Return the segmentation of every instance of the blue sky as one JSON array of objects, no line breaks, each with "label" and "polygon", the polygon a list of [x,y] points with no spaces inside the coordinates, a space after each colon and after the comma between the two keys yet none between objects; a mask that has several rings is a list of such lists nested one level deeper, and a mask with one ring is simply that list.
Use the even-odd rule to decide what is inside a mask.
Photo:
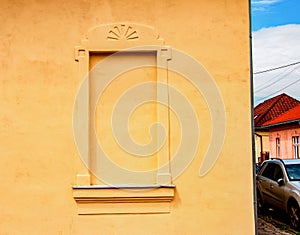
[{"label": "blue sky", "polygon": [[252,31],[256,31],[262,28],[290,24],[296,24],[294,23],[300,24],[300,13],[299,15],[300,7],[300,0],[251,0],[252,18]]},{"label": "blue sky", "polygon": [[[255,105],[260,103],[283,92],[299,100],[300,100],[300,12],[300,0],[251,0],[252,37],[252,41],[254,80],[254,89]],[[259,72],[291,64],[295,64],[281,69],[277,69],[267,72]]]}]

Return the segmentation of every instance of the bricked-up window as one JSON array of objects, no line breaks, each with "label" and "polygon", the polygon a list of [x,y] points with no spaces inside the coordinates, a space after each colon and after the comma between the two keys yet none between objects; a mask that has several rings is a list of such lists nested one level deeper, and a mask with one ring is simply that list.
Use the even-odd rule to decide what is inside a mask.
[{"label": "bricked-up window", "polygon": [[[106,53],[89,53],[90,70],[91,70],[89,77],[90,81],[89,94],[90,107],[95,107],[95,112],[90,111],[89,121],[95,130],[95,136],[91,133],[89,138],[90,144],[90,169],[97,175],[91,177],[92,185],[104,184],[100,179],[106,179],[109,183],[117,185],[153,185],[157,183],[157,172],[156,168],[158,160],[158,153],[151,154],[151,157],[138,157],[139,153],[135,156],[131,153],[140,146],[134,142],[130,143],[137,145],[129,149],[128,146],[131,138],[139,141],[145,144],[150,143],[151,139],[146,135],[148,127],[153,123],[157,122],[157,106],[152,102],[145,103],[136,108],[136,101],[146,96],[151,100],[156,100],[157,92],[156,86],[147,86],[147,91],[141,84],[151,83],[154,84],[157,80],[157,68],[145,67],[134,69],[124,72],[109,83],[101,95],[97,95],[97,91],[106,75],[101,67],[101,61],[108,59]],[[156,51],[143,52],[139,51],[117,52],[109,58],[114,70],[117,66],[133,64],[137,61],[144,61],[143,64],[155,64],[157,60]],[[128,170],[128,174],[124,173],[120,177],[108,176],[109,172],[105,174],[100,174],[109,168],[111,171],[120,166]],[[114,164],[110,166],[104,163],[105,159],[101,156],[101,152],[105,153],[107,159],[111,160]],[[146,174],[131,174],[131,171],[137,172],[142,170],[149,172]],[[101,143],[101,151],[96,149],[97,142]],[[154,149],[156,146],[155,135],[152,139]],[[146,148],[139,150],[145,152]],[[131,117],[129,111],[133,112]],[[130,91],[134,88],[134,92]]]},{"label": "bricked-up window", "polygon": [[[172,183],[169,153],[169,110],[168,89],[168,63],[172,59],[171,48],[165,45],[163,41],[152,27],[142,25],[122,23],[113,24],[101,25],[91,28],[79,46],[75,46],[75,60],[78,64],[78,78],[83,80],[75,100],[73,119],[73,129],[77,147],[82,163],[76,177],[76,183],[73,187],[73,195],[78,207],[78,215],[102,214],[170,213],[170,203],[173,199],[175,187]],[[165,142],[160,138],[158,125],[154,126],[151,138],[145,135],[145,126],[150,127],[153,123],[160,123],[164,127],[166,135]],[[164,101],[164,105],[160,105],[159,101]],[[151,102],[144,102],[144,97]],[[167,84],[159,87],[158,84]],[[159,148],[162,141],[163,147]]]},{"label": "bricked-up window", "polygon": [[293,150],[294,158],[298,159],[299,157],[299,136],[293,136],[292,138]]},{"label": "bricked-up window", "polygon": [[278,136],[276,139],[276,158],[280,158],[280,139]]},{"label": "bricked-up window", "polygon": [[[80,156],[86,167],[77,174],[77,185],[114,185],[119,187],[128,186],[171,185],[171,179],[169,146],[169,113],[168,109],[169,105],[168,85],[159,85],[168,83],[168,64],[172,59],[171,48],[164,45],[163,41],[157,34],[153,28],[134,24],[117,23],[97,26],[90,30],[80,46],[75,47],[75,59],[78,63],[78,75],[80,79],[84,79],[77,96],[74,112],[74,131]],[[164,127],[164,135],[162,132],[160,126]],[[148,135],[150,126],[152,132]],[[152,125],[157,122],[161,125]]]}]

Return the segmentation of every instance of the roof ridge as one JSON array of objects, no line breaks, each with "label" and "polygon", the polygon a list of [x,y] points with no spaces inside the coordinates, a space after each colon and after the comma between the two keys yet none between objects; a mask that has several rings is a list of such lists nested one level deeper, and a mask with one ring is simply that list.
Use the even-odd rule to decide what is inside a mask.
[{"label": "roof ridge", "polygon": [[[257,108],[261,105],[268,103],[266,102],[271,102],[270,105],[263,114],[258,116],[257,118],[257,122],[258,122],[265,117],[268,113],[275,105],[284,95],[288,96],[284,93],[283,93],[279,95],[278,95],[267,100],[260,104],[255,108]],[[263,126],[263,123],[262,124]]]},{"label": "roof ridge", "polygon": [[264,126],[265,123],[268,123],[284,113],[289,110],[292,109],[300,104],[300,101],[290,96],[285,93],[281,93],[281,94],[271,98],[267,100],[255,107],[254,112],[255,116],[254,120],[255,126]]}]

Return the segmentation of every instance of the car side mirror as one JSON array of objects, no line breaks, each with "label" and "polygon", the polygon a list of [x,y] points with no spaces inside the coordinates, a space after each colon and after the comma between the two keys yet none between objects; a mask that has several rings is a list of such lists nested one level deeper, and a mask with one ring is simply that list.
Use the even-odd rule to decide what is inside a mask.
[{"label": "car side mirror", "polygon": [[284,184],[284,180],[281,178],[277,180],[277,182],[279,186],[283,186]]}]

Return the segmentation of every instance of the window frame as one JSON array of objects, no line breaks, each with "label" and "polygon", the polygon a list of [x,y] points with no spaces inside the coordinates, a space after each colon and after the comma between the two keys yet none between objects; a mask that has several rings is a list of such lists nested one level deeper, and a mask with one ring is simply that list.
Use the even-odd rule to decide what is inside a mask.
[{"label": "window frame", "polygon": [[276,158],[280,158],[281,157],[280,142],[280,137],[276,137],[275,141],[276,145]]},{"label": "window frame", "polygon": [[299,151],[299,136],[292,136],[292,142],[293,150],[293,154],[295,159],[299,159],[300,158]]},{"label": "window frame", "polygon": [[[157,182],[153,185],[149,185],[129,186],[125,185],[116,187],[108,185],[91,185],[91,157],[90,150],[91,126],[90,122],[89,79],[88,75],[90,67],[89,59],[91,54],[96,53],[112,53],[121,51],[150,52],[156,52],[157,58],[157,81],[168,85],[168,61],[172,58],[170,46],[164,46],[164,42],[154,30],[153,28],[142,25],[117,23],[119,24],[113,24],[101,25],[93,28],[89,31],[86,38],[82,40],[81,45],[75,47],[75,61],[78,62],[78,73],[79,79],[87,77],[87,81],[83,86],[85,97],[81,100],[75,102],[73,126],[74,132],[80,133],[80,143],[76,142],[77,148],[82,150],[81,154],[82,163],[76,177],[76,185],[73,186],[73,195],[78,207],[78,214],[82,215],[89,214],[101,214],[170,213],[170,202],[174,199],[175,191],[175,185],[172,184],[172,179],[171,175],[169,153],[159,154],[157,162]],[[169,112],[165,109],[161,107],[157,112],[157,122],[169,123]],[[167,89],[157,89],[157,100],[164,100],[168,99]],[[127,49],[139,46],[143,49]],[[169,151],[169,135],[166,139]],[[154,45],[150,47],[145,47],[145,45]],[[130,31],[130,35],[124,35]],[[166,133],[170,133],[167,128]]]}]

